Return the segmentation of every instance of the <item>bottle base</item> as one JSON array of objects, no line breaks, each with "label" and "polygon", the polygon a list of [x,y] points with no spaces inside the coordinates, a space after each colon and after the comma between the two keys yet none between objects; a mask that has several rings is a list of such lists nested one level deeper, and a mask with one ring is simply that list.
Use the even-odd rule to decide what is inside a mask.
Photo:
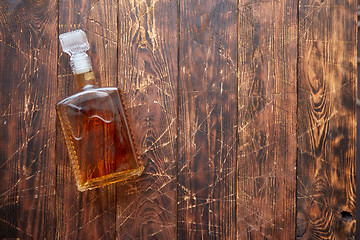
[{"label": "bottle base", "polygon": [[144,170],[144,166],[142,164],[140,167],[136,169],[128,170],[111,174],[105,176],[92,179],[88,181],[83,184],[77,183],[77,187],[79,191],[83,192],[89,190],[95,189],[104,186],[114,183],[126,180],[136,176],[140,176]]}]

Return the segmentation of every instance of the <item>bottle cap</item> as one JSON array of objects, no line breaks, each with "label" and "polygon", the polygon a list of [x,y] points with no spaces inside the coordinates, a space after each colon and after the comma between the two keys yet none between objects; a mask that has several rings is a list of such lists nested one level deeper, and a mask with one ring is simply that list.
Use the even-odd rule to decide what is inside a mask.
[{"label": "bottle cap", "polygon": [[92,69],[91,62],[89,56],[85,52],[90,49],[88,41],[85,32],[79,29],[77,30],[61,34],[59,38],[62,48],[64,52],[70,55],[70,64],[74,73],[79,74],[87,72]]}]

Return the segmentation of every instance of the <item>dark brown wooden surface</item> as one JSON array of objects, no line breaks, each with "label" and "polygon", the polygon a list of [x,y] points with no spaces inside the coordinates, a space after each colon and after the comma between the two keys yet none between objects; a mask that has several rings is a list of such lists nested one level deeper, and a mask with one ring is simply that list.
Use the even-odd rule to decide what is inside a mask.
[{"label": "dark brown wooden surface", "polygon": [[178,184],[178,222],[177,235],[179,239],[210,239],[225,238],[232,239],[236,238],[236,180],[235,176],[236,168],[236,127],[237,50],[237,1],[196,1],[186,0],[180,2],[179,73],[179,107]]},{"label": "dark brown wooden surface", "polygon": [[239,28],[239,64],[238,111],[238,162],[237,166],[238,177],[237,207],[238,239],[293,239],[295,231],[296,207],[296,110],[297,103],[296,94],[297,81],[296,76],[297,52],[297,1],[291,0],[273,2],[269,1],[256,3],[249,1],[240,1]]},{"label": "dark brown wooden surface", "polygon": [[57,6],[55,1],[0,1],[0,8],[0,100],[1,129],[0,156],[0,237],[13,237],[41,239],[46,238],[52,239],[55,235],[56,224],[55,216],[55,119],[54,105],[56,101],[57,30]]},{"label": "dark brown wooden surface", "polygon": [[355,230],[355,172],[356,106],[354,102],[357,96],[355,80],[357,75],[356,48],[356,32],[353,27],[357,21],[357,17],[351,13],[357,8],[357,1],[324,1],[302,0],[299,6],[299,35],[298,116],[298,146],[297,205],[298,221],[297,236],[301,239],[353,239]]},{"label": "dark brown wooden surface", "polygon": [[[356,116],[355,107],[356,85],[356,2],[352,0],[284,0],[280,1],[222,0],[193,1],[189,0],[65,0],[51,1],[7,0],[0,3],[0,238],[45,239],[355,239],[355,176]],[[91,48],[89,52],[97,79],[102,86],[119,86],[123,92],[138,149],[146,168],[143,175],[136,179],[81,193],[77,191],[55,112],[56,102],[76,92],[68,57],[58,45],[58,34],[78,28],[86,31]]]},{"label": "dark brown wooden surface", "polygon": [[118,239],[175,239],[176,219],[176,169],[177,127],[177,7],[176,1],[162,1],[149,0],[145,1],[119,1],[118,50],[118,68],[119,86],[124,92],[134,133],[134,137],[145,168],[143,175],[139,178],[123,184],[118,184],[117,193],[117,210],[116,227]]}]

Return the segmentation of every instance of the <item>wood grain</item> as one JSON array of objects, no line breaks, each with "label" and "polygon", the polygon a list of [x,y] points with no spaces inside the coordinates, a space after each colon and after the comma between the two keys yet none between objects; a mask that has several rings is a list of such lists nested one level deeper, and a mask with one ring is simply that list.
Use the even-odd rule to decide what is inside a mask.
[{"label": "wood grain", "polygon": [[[57,230],[56,235],[57,239],[114,239],[116,236],[116,186],[112,185],[98,189],[89,191],[82,193],[77,190],[73,174],[61,134],[59,124],[57,127],[57,152],[56,156],[57,164],[57,180],[56,197],[57,219]],[[103,87],[117,85],[117,2],[112,0],[81,1],[63,0],[59,0],[59,34],[81,28],[86,32],[90,46],[88,53],[92,60],[94,72],[99,84]],[[59,48],[58,89],[57,100],[59,101],[77,92],[77,86],[69,65],[69,56],[62,52],[61,46]]]},{"label": "wood grain", "polygon": [[[275,1],[253,0],[88,0],[7,0],[0,3],[0,238],[41,239],[314,239],[355,239],[356,80],[356,0],[291,0]],[[58,34],[80,28],[86,31],[91,47],[90,54],[96,76],[102,86],[118,86],[123,92],[136,144],[146,169],[142,177],[82,193],[77,190],[55,112],[55,103],[77,92],[68,57],[58,45]]]},{"label": "wood grain", "polygon": [[294,239],[295,227],[296,201],[296,88],[297,34],[297,1],[293,0],[279,1],[254,1],[241,0],[239,8],[239,64],[238,111],[238,138],[237,191],[237,217],[238,239]]},{"label": "wood grain", "polygon": [[357,24],[356,11],[357,1],[343,1],[329,0],[325,1],[301,0],[299,10],[299,44],[298,129],[298,171],[297,184],[298,188],[297,197],[298,201],[297,206],[297,235],[299,239],[355,239],[355,155],[356,121],[356,28]]},{"label": "wood grain", "polygon": [[236,143],[237,63],[237,1],[210,1],[200,1],[182,0],[180,4],[179,83],[179,119],[178,194],[178,222],[177,235],[178,239],[236,239]]},{"label": "wood grain", "polygon": [[42,239],[46,238],[53,239],[55,232],[55,186],[54,139],[55,113],[54,108],[56,92],[56,76],[57,44],[52,40],[56,38],[56,12],[56,2],[43,0],[36,1],[0,1],[0,120],[0,234],[0,238]]},{"label": "wood grain", "polygon": [[176,215],[176,177],[177,101],[177,75],[178,71],[177,64],[177,2],[173,0],[168,1],[158,0],[137,1],[131,0],[119,0],[119,45],[118,60],[119,87],[124,91],[127,101],[129,117],[132,124],[135,140],[138,146],[140,155],[145,167],[145,171],[141,177],[118,185],[117,192],[117,239],[175,239]]}]

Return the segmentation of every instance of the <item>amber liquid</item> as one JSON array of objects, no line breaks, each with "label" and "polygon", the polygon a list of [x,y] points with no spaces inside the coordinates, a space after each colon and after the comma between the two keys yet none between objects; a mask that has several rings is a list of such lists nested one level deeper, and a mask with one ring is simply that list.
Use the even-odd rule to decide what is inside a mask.
[{"label": "amber liquid", "polygon": [[127,118],[120,98],[120,94],[117,88],[94,88],[90,86],[79,93],[65,99],[57,104],[56,108],[61,124],[61,125],[78,188],[80,192],[123,180],[142,173],[144,168],[138,158],[136,152],[129,127],[127,122]]}]

